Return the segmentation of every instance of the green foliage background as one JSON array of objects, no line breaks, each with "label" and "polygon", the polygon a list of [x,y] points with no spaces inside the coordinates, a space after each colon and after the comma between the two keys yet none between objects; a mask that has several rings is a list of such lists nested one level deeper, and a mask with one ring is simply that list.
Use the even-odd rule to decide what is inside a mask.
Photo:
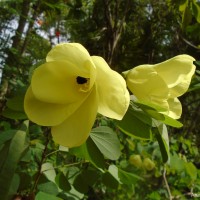
[{"label": "green foliage background", "polygon": [[[97,200],[109,200],[134,199],[138,200],[191,199],[200,199],[200,156],[199,152],[200,140],[199,133],[200,127],[200,97],[199,93],[200,83],[199,71],[200,61],[200,2],[196,0],[122,0],[34,0],[0,1],[0,68],[2,72],[0,91],[0,199],[5,200],[15,199],[42,200],[76,200],[80,199]],[[91,55],[98,55],[104,57],[113,69],[121,72],[141,64],[150,63],[158,63],[179,54],[188,54],[195,57],[197,69],[188,92],[180,98],[183,106],[183,113],[181,123],[158,113],[159,108],[153,108],[149,105],[139,104],[133,101],[123,120],[118,122],[98,115],[90,136],[86,143],[77,148],[68,149],[58,145],[53,142],[48,128],[41,127],[28,121],[23,109],[23,98],[33,70],[43,62],[48,52],[55,44],[68,41],[81,43],[87,48]]]}]

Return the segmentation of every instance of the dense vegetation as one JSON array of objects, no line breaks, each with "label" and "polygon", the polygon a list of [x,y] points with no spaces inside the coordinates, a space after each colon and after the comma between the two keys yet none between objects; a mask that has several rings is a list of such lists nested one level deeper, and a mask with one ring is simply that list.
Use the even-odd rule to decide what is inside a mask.
[{"label": "dense vegetation", "polygon": [[[199,93],[200,85],[199,69],[200,51],[200,2],[196,0],[92,0],[34,0],[0,1],[0,69],[2,73],[0,89],[0,199],[27,199],[48,200],[71,199],[115,200],[126,199],[151,200],[178,199],[200,199],[200,139],[199,135],[200,123],[200,97]],[[153,134],[146,140],[122,132],[116,121],[98,115],[91,136],[83,146],[70,149],[55,144],[48,133],[48,128],[39,126],[29,121],[24,113],[23,104],[24,95],[34,69],[43,62],[47,54],[52,47],[61,42],[77,42],[86,47],[90,54],[102,56],[114,70],[121,72],[141,64],[154,64],[180,54],[187,54],[193,56],[196,60],[197,69],[188,92],[181,97],[183,112],[181,119],[182,127],[179,122],[170,122],[168,127],[163,126],[162,132],[164,139],[169,140],[169,149],[158,135],[154,127],[150,127]],[[160,118],[157,114],[152,115],[143,111],[142,115],[145,119]],[[151,133],[148,125],[140,121],[144,127],[145,136]],[[94,143],[95,137],[102,133],[103,137]],[[139,125],[135,124],[135,130],[141,131]],[[132,111],[137,113],[137,108],[133,104]]]}]

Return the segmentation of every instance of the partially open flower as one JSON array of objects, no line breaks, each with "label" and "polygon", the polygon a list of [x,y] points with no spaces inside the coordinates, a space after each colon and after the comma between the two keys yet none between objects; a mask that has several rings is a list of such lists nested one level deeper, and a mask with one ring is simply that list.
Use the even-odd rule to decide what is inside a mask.
[{"label": "partially open flower", "polygon": [[110,68],[102,57],[90,56],[87,50],[81,45],[77,43],[64,43],[56,46],[49,52],[46,58],[46,63],[38,67],[34,72],[32,77],[31,84],[26,93],[24,104],[25,112],[30,120],[42,126],[52,126],[51,130],[53,138],[58,144],[69,147],[79,146],[86,141],[95,120],[97,112],[108,117],[120,120],[124,116],[129,104],[129,94],[127,90],[125,81],[120,74],[110,69]]},{"label": "partially open flower", "polygon": [[161,63],[153,65],[141,65],[134,68],[124,73],[127,81],[127,85],[131,92],[136,96],[138,100],[148,103],[154,104],[165,109],[162,113],[167,115],[172,118],[176,119],[180,118],[182,111],[182,107],[180,102],[177,97],[181,96],[187,91],[191,81],[191,79],[195,71],[195,65],[193,64],[194,58],[188,55],[179,55]]}]

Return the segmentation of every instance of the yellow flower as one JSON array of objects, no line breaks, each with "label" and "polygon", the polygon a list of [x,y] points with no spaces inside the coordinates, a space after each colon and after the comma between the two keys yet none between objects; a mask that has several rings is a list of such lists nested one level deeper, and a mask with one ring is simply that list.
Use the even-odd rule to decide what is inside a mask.
[{"label": "yellow flower", "polygon": [[164,109],[162,113],[172,118],[176,119],[180,118],[182,111],[182,107],[180,102],[177,97],[183,95],[187,90],[191,81],[191,79],[195,71],[195,65],[193,65],[194,58],[188,55],[179,55],[161,63],[153,65],[141,65],[134,68],[128,71],[124,72],[127,81],[127,85],[131,92],[136,96],[138,100],[156,105]]},{"label": "yellow flower", "polygon": [[120,74],[110,69],[110,68],[102,57],[94,56],[90,56],[87,50],[81,45],[77,43],[64,43],[56,46],[49,52],[46,58],[46,63],[38,67],[34,72],[31,80],[31,84],[26,93],[24,103],[25,112],[30,120],[42,126],[51,126],[51,132],[54,140],[59,144],[69,147],[79,146],[86,141],[95,120],[97,112],[108,117],[120,120],[124,116],[129,104],[129,95],[127,90],[125,81]]}]

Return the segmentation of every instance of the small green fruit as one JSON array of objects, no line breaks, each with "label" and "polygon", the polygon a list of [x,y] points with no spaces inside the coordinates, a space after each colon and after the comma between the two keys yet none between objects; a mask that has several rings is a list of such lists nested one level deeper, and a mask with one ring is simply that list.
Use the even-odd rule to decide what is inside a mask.
[{"label": "small green fruit", "polygon": [[143,167],[148,171],[150,171],[154,169],[155,167],[155,163],[149,158],[145,158],[143,161]]},{"label": "small green fruit", "polygon": [[140,168],[142,165],[142,160],[140,155],[131,155],[129,158],[129,163],[133,165],[138,168]]}]

